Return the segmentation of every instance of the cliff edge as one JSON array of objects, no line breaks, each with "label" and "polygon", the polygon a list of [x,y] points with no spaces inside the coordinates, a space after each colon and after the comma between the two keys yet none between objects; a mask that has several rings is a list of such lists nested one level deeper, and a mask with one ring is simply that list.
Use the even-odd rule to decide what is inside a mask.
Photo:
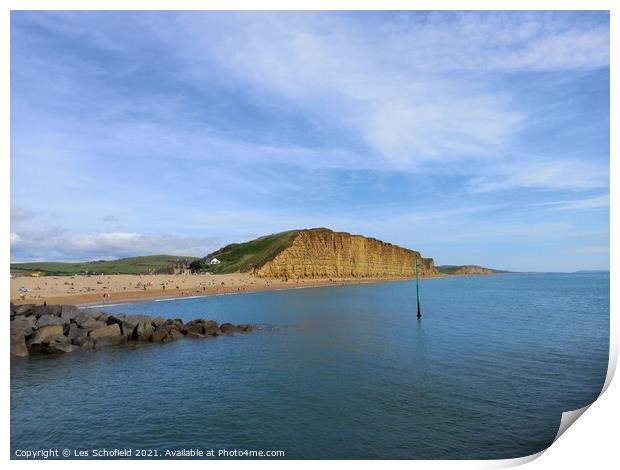
[{"label": "cliff edge", "polygon": [[343,232],[335,232],[326,228],[315,228],[311,229],[295,230],[267,236],[245,243],[229,245],[205,257],[205,263],[218,262],[210,265],[212,272],[250,272],[259,277],[291,278],[346,278],[355,277],[364,278],[409,277],[415,276],[415,260],[419,258],[419,276],[433,276],[438,274],[432,258],[421,258],[421,253],[375,239]]}]

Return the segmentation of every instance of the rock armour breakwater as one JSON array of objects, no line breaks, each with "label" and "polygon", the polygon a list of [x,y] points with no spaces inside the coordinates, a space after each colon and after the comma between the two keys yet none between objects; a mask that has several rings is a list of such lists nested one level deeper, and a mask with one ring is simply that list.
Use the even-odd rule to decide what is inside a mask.
[{"label": "rock armour breakwater", "polygon": [[254,327],[248,324],[234,325],[228,322],[218,325],[216,321],[199,318],[185,323],[179,319],[169,319],[138,314],[109,314],[90,309],[82,309],[72,305],[52,305],[38,306],[29,304],[23,305],[11,305],[10,312],[11,317],[10,334],[11,356],[26,357],[32,354],[49,353],[64,353],[82,350],[89,350],[131,342],[166,342],[188,337],[205,338],[209,336],[217,336],[234,333],[251,331]]},{"label": "rock armour breakwater", "polygon": [[422,258],[419,252],[407,249],[378,240],[344,232],[336,232],[323,228],[316,229],[300,230],[290,246],[281,251],[270,261],[254,269],[254,274],[260,277],[291,278],[337,278],[350,277],[371,278],[394,277],[414,277],[416,258],[419,259],[420,276],[433,276],[438,274],[432,258]]}]

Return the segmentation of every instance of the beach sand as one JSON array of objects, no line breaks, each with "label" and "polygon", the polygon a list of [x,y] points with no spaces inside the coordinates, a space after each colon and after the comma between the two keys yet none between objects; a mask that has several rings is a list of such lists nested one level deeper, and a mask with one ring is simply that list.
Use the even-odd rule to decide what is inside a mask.
[{"label": "beach sand", "polygon": [[[169,298],[230,293],[252,292],[266,290],[346,284],[355,284],[386,281],[391,279],[358,278],[318,279],[293,279],[289,280],[258,278],[248,274],[237,273],[214,275],[203,274],[181,275],[97,275],[53,276],[31,277],[24,276],[11,278],[11,302],[16,304],[33,303],[91,305],[110,304],[159,298]],[[22,287],[28,289],[24,299],[20,299],[18,291]]]}]

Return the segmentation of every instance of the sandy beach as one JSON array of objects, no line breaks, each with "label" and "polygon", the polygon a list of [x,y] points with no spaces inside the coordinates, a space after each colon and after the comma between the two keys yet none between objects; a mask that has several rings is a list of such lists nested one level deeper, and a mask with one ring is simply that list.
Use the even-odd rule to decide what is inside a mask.
[{"label": "sandy beach", "polygon": [[[216,275],[203,274],[187,275],[97,275],[53,276],[31,277],[25,276],[10,278],[11,302],[16,304],[29,303],[41,304],[45,302],[52,304],[99,305],[162,298],[188,297],[199,295],[212,295],[226,293],[235,293],[305,287],[313,287],[342,284],[356,284],[392,280],[384,278],[366,278],[310,279],[288,280],[259,278],[247,274],[236,273]],[[28,290],[21,300],[18,290],[23,287]]]}]

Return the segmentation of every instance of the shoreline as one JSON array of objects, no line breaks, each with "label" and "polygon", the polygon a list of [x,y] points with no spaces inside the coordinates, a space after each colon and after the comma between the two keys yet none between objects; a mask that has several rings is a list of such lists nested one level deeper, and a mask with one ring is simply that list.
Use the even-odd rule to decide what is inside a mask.
[{"label": "shoreline", "polygon": [[[196,298],[214,296],[278,290],[345,285],[354,285],[395,281],[403,281],[415,279],[402,277],[392,278],[344,278],[328,280],[323,278],[282,280],[278,279],[260,278],[245,274],[222,275],[126,275],[72,276],[18,277],[11,279],[11,302],[16,305],[25,304],[53,304],[76,305],[82,307],[102,306],[156,300],[160,301]],[[24,299],[19,299],[17,289],[22,285],[29,289]],[[448,275],[426,276],[421,279],[444,278]],[[144,288],[135,288],[135,282],[140,285],[148,285]],[[167,289],[159,288],[163,284],[172,286]]]}]

